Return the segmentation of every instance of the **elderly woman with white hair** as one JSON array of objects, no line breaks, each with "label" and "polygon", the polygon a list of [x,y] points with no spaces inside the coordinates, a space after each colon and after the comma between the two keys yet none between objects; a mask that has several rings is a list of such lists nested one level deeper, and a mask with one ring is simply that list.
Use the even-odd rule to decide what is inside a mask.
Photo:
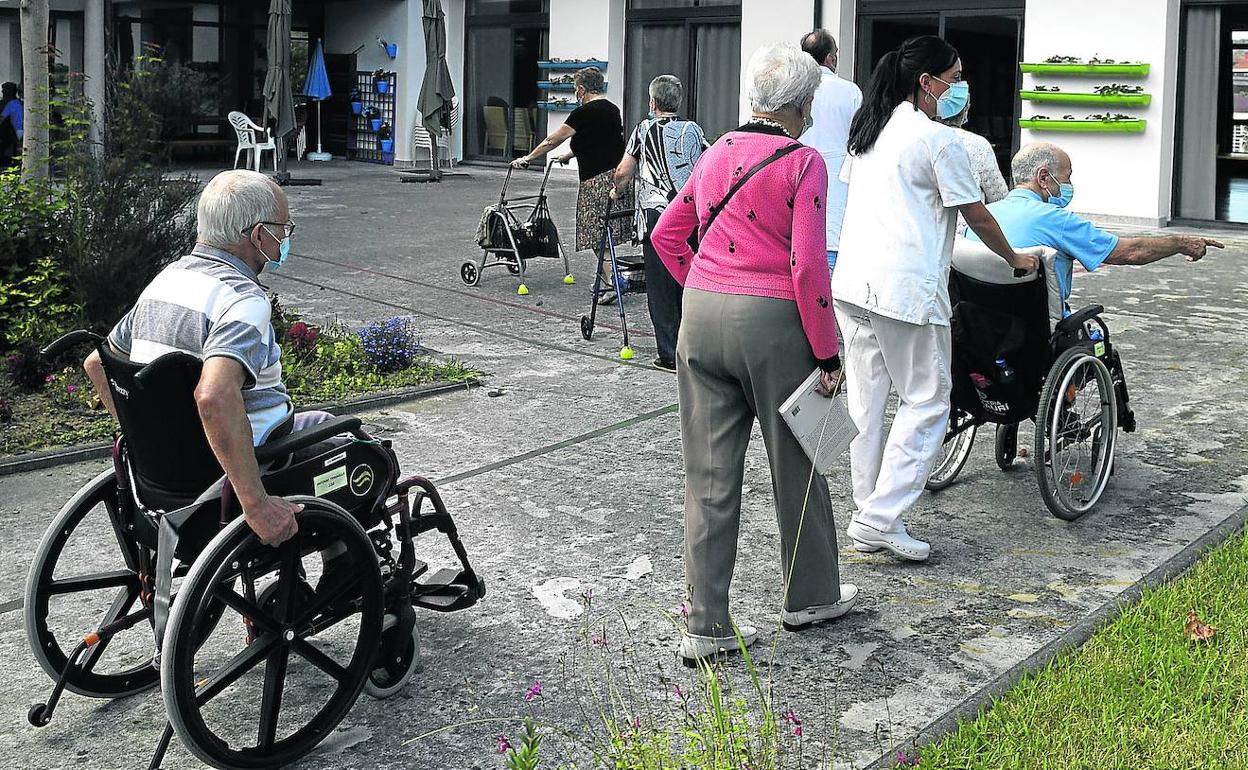
[{"label": "elderly woman with white hair", "polygon": [[[835,391],[841,370],[826,258],[825,227],[826,166],[818,152],[795,141],[807,126],[820,74],[814,60],[793,44],[764,46],[751,57],[747,72],[752,118],[726,134],[702,156],[693,175],[661,217],[651,237],[657,252],[684,290],[683,318],[676,353],[682,441],[686,481],[684,557],[691,602],[687,630],[678,652],[685,664],[740,649],[729,612],[728,592],[735,564],[745,455],[754,421],[758,419],[769,459],[780,538],[784,592],[783,625],[793,631],[844,615],[856,600],[857,587],[839,583],[836,536],[828,488],[781,417],[777,408],[819,366],[826,391]],[[747,646],[757,639],[756,628],[738,624],[741,641]],[[696,254],[687,241],[695,231],[699,237]]]}]

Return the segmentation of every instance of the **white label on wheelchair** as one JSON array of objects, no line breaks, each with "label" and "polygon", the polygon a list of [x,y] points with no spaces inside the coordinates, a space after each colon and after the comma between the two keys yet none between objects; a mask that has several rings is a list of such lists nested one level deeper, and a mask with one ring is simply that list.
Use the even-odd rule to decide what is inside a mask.
[{"label": "white label on wheelchair", "polygon": [[345,465],[321,475],[314,477],[314,494],[317,496],[322,496],[336,490],[346,487],[348,483],[347,473]]}]

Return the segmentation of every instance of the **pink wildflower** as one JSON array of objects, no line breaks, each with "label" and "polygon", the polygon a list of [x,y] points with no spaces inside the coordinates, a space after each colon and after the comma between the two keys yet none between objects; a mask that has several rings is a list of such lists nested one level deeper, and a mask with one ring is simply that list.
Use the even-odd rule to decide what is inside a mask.
[{"label": "pink wildflower", "polygon": [[535,679],[533,685],[525,691],[524,698],[526,703],[532,702],[534,698],[542,693],[542,689],[540,681]]},{"label": "pink wildflower", "polygon": [[72,395],[76,392],[78,388],[75,384],[69,383],[66,387],[67,393]]},{"label": "pink wildflower", "polygon": [[677,609],[678,613],[682,618],[686,618],[689,616],[690,608],[687,602],[682,602]]},{"label": "pink wildflower", "polygon": [[497,748],[499,754],[504,754],[511,750],[512,746],[506,736],[502,734],[497,736]]}]

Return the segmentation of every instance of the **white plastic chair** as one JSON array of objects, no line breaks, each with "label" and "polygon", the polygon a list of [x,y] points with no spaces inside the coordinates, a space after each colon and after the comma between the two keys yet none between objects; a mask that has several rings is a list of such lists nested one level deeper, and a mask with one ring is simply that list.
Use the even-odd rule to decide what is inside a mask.
[{"label": "white plastic chair", "polygon": [[432,171],[434,167],[433,157],[434,155],[434,140],[429,130],[422,124],[418,122],[414,122],[411,135],[414,161],[418,156],[423,155],[429,158],[429,167]]},{"label": "white plastic chair", "polygon": [[437,140],[439,165],[450,169],[454,164],[451,155],[451,140],[454,132],[457,127],[459,118],[458,103],[458,97],[453,97],[449,123],[449,127],[438,132]]},{"label": "white plastic chair", "polygon": [[274,138],[269,135],[267,130],[251,121],[243,112],[233,111],[228,114],[228,121],[235,130],[238,143],[233,167],[237,168],[240,157],[244,151],[251,151],[253,161],[253,169],[259,173],[261,161],[261,153],[266,150],[273,152],[274,173],[278,165],[276,142]]}]

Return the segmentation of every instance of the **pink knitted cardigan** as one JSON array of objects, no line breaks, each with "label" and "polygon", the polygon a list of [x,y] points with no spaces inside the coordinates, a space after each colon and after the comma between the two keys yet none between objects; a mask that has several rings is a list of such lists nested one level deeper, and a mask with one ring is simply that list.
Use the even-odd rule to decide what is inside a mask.
[{"label": "pink knitted cardigan", "polygon": [[718,216],[695,254],[685,240],[706,222],[711,206],[719,203],[736,180],[757,163],[794,140],[782,135],[741,130],[727,133],[700,158],[689,180],[661,217],[651,237],[655,250],[680,285],[718,293],[776,298],[795,302],[814,357],[825,360],[839,354],[826,251],[825,210],[828,178],[825,164],[816,149],[802,148],[770,164],[745,183]]}]

